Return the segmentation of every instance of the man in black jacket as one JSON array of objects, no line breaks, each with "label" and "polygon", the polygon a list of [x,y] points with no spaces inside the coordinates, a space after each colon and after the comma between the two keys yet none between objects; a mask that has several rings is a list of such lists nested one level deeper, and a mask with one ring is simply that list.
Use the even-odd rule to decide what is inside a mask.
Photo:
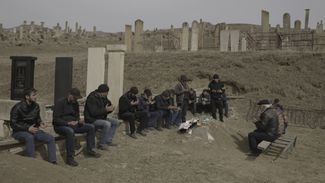
[{"label": "man in black jacket", "polygon": [[188,85],[188,81],[189,83],[190,79],[188,79],[186,75],[181,75],[179,79],[179,84],[178,82],[174,89],[175,91],[176,97],[176,101],[177,105],[181,110],[182,123],[186,121],[186,116],[189,105],[190,97],[190,92],[189,94],[190,89]]},{"label": "man in black jacket", "polygon": [[[139,134],[143,136],[147,136],[146,135],[143,131],[144,129],[147,125],[148,121],[148,117],[146,112],[142,111],[137,111],[138,101],[137,97],[138,91],[137,87],[131,87],[129,91],[120,97],[119,102],[119,118],[123,120],[128,121],[130,126],[130,132],[129,136],[136,139],[135,131]],[[140,124],[136,130],[135,124],[135,120],[139,120]]]},{"label": "man in black jacket", "polygon": [[253,154],[254,155],[258,155],[262,152],[258,149],[257,148],[258,144],[264,140],[266,141],[273,142],[278,136],[278,115],[276,109],[274,108],[269,100],[262,100],[258,102],[258,105],[261,105],[264,110],[261,114],[258,121],[256,122],[255,123],[257,129],[254,131],[248,134],[249,145],[250,149]]},{"label": "man in black jacket", "polygon": [[111,102],[107,97],[109,90],[109,88],[107,84],[102,84],[98,86],[98,89],[90,93],[87,98],[86,101],[84,113],[85,121],[87,123],[93,124],[94,125],[96,129],[101,129],[101,137],[98,144],[98,148],[102,150],[106,150],[108,149],[107,145],[114,146],[117,144],[112,143],[113,138],[115,134],[118,124],[118,120],[107,116],[115,109]]},{"label": "man in black jacket", "polygon": [[48,158],[50,163],[56,164],[56,152],[55,141],[53,136],[49,134],[44,132],[43,130],[46,126],[44,122],[42,122],[40,115],[40,106],[36,103],[37,95],[37,91],[34,89],[28,89],[24,91],[24,99],[13,107],[10,114],[10,125],[13,130],[13,137],[18,140],[26,142],[26,147],[25,152],[27,156],[31,157],[35,157],[35,147],[34,140],[39,141],[47,143],[48,147]]},{"label": "man in black jacket", "polygon": [[222,123],[223,121],[223,110],[224,94],[223,94],[225,89],[224,88],[224,84],[220,82],[219,77],[219,75],[215,74],[213,76],[213,80],[209,83],[208,87],[210,91],[211,101],[211,109],[212,117],[215,119],[217,119],[216,114],[216,109],[218,109],[219,115],[219,119]]},{"label": "man in black jacket", "polygon": [[79,109],[79,105],[77,99],[81,98],[80,91],[76,88],[72,88],[69,92],[68,96],[57,101],[54,107],[53,116],[53,124],[55,132],[66,137],[67,162],[68,165],[73,166],[78,166],[78,163],[74,159],[74,133],[87,133],[86,139],[87,143],[87,152],[89,156],[98,158],[101,155],[93,150],[95,147],[95,128],[92,124],[87,124],[82,120],[80,118]]}]

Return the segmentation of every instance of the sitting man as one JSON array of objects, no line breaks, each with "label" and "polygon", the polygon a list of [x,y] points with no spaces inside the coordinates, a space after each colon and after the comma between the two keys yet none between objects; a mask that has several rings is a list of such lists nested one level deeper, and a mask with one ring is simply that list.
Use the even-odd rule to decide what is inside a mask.
[{"label": "sitting man", "polygon": [[31,157],[35,157],[35,140],[38,141],[47,143],[48,149],[48,161],[56,165],[56,150],[55,141],[53,136],[49,134],[44,132],[43,130],[46,126],[44,122],[42,122],[40,115],[40,106],[36,103],[37,95],[37,90],[33,89],[28,89],[24,91],[24,99],[20,102],[15,105],[11,110],[10,117],[10,125],[13,130],[13,135],[12,135],[15,139],[20,141],[24,141],[26,144],[25,152],[27,156]]},{"label": "sitting man", "polygon": [[211,113],[211,108],[210,104],[211,100],[209,91],[208,89],[204,89],[202,93],[199,97],[197,107],[197,112],[200,113],[204,112],[205,113]]},{"label": "sitting man", "polygon": [[92,157],[96,157],[97,159],[101,155],[93,150],[95,147],[95,128],[92,124],[87,124],[82,120],[80,118],[79,109],[79,105],[77,99],[81,98],[80,92],[78,88],[74,88],[69,91],[68,96],[57,101],[54,107],[53,114],[53,124],[55,132],[66,137],[66,143],[67,159],[66,163],[71,166],[78,166],[78,163],[74,159],[74,153],[75,155],[74,146],[74,133],[87,133],[86,139],[87,143],[87,154]]},{"label": "sitting man", "polygon": [[139,103],[138,108],[139,111],[144,111],[147,113],[148,117],[148,128],[149,128],[153,127],[159,131],[162,131],[160,122],[161,116],[160,112],[155,109],[156,102],[155,101],[152,95],[152,93],[150,89],[145,89],[143,93],[139,99]]},{"label": "sitting man", "polygon": [[252,155],[257,156],[261,153],[261,150],[257,149],[258,144],[264,140],[267,141],[272,142],[277,139],[278,135],[278,117],[276,109],[272,106],[271,102],[267,100],[262,100],[258,102],[258,105],[261,105],[264,111],[261,114],[258,121],[256,122],[255,123],[257,129],[254,131],[248,134],[249,146],[252,153]]},{"label": "sitting man", "polygon": [[102,84],[98,86],[98,89],[90,93],[87,98],[86,101],[84,112],[85,122],[89,123],[94,125],[96,129],[101,129],[101,137],[98,144],[98,148],[102,150],[106,150],[108,149],[107,145],[114,146],[116,146],[116,144],[112,143],[113,138],[115,134],[117,127],[119,123],[118,120],[107,116],[115,109],[111,102],[107,97],[109,90],[109,88],[107,84]]},{"label": "sitting man", "polygon": [[[138,111],[137,108],[139,102],[137,98],[138,91],[137,87],[131,87],[130,90],[120,97],[119,102],[119,118],[123,120],[128,121],[130,126],[130,132],[129,136],[135,139],[137,138],[135,134],[135,131],[139,134],[143,136],[147,136],[146,135],[143,131],[144,129],[147,125],[148,121],[148,117],[146,112],[142,111]],[[136,127],[135,120],[138,120],[140,123],[136,131]]]}]

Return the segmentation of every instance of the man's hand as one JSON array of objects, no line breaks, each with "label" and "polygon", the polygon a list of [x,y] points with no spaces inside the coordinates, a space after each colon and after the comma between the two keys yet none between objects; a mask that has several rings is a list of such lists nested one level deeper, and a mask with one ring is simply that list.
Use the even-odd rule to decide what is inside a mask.
[{"label": "man's hand", "polygon": [[41,121],[40,126],[41,129],[45,129],[47,127],[46,123],[42,122]]},{"label": "man's hand", "polygon": [[38,128],[33,125],[29,127],[28,130],[30,132],[34,134],[35,133],[40,129]]},{"label": "man's hand", "polygon": [[214,89],[212,89],[211,92],[216,93],[214,92],[218,92]]},{"label": "man's hand", "polygon": [[105,107],[107,112],[111,112],[114,111],[115,107],[112,105],[108,106],[107,104],[106,107]]},{"label": "man's hand", "polygon": [[78,121],[69,121],[68,124],[70,126],[76,126],[78,123]]},{"label": "man's hand", "polygon": [[138,105],[138,100],[136,101],[131,101],[131,105]]},{"label": "man's hand", "polygon": [[80,118],[78,122],[80,124],[84,124],[85,122],[84,118]]}]

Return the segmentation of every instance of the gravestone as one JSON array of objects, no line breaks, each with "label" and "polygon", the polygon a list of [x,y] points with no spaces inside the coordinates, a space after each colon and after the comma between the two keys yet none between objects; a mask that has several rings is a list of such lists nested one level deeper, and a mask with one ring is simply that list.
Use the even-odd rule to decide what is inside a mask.
[{"label": "gravestone", "polygon": [[88,53],[87,72],[87,78],[86,95],[87,95],[96,89],[99,85],[104,83],[105,73],[105,57],[106,49],[104,48],[88,48]]},{"label": "gravestone", "polygon": [[240,32],[239,30],[231,30],[230,33],[231,50],[231,52],[238,52],[239,48],[239,44]]},{"label": "gravestone", "polygon": [[247,51],[247,41],[245,37],[244,36],[241,40],[241,51],[243,52]]},{"label": "gravestone", "polygon": [[190,51],[197,51],[198,49],[198,43],[199,29],[199,25],[197,21],[193,21],[192,23],[191,36],[191,47]]},{"label": "gravestone", "polygon": [[186,51],[188,51],[189,47],[189,26],[187,22],[184,22],[182,25],[182,30],[181,45],[181,50]]},{"label": "gravestone", "polygon": [[126,51],[129,52],[133,51],[132,50],[132,26],[130,25],[125,25],[125,33],[124,35],[125,39],[124,37],[126,47]]},{"label": "gravestone", "polygon": [[308,23],[309,25],[309,16],[310,10],[309,9],[305,9],[305,26],[304,31],[308,31],[309,30],[308,26],[309,27]]},{"label": "gravestone", "polygon": [[264,10],[262,10],[261,13],[262,13],[261,22],[262,28],[262,32],[269,32],[269,26],[270,28],[269,23],[269,12]]},{"label": "gravestone", "polygon": [[33,88],[34,86],[34,72],[35,60],[37,60],[37,57],[25,56],[11,56],[10,59],[12,60],[11,87],[11,100],[19,100],[23,98],[23,93],[25,89]]},{"label": "gravestone", "polygon": [[135,52],[139,52],[143,51],[143,47],[142,44],[143,40],[142,36],[143,30],[143,21],[139,19],[135,21],[135,29],[134,46],[134,50]]},{"label": "gravestone", "polygon": [[67,96],[68,91],[72,88],[72,76],[73,62],[73,58],[71,57],[56,57],[55,72],[55,77],[54,96],[54,103],[60,99]]},{"label": "gravestone", "polygon": [[296,20],[294,23],[294,30],[297,32],[301,31],[301,21],[300,20]]},{"label": "gravestone", "polygon": [[126,49],[126,45],[107,45],[108,57],[107,79],[107,83],[110,88],[109,92],[108,97],[115,106],[117,107],[120,96],[122,96],[123,92],[124,71],[124,58]]},{"label": "gravestone", "polygon": [[225,52],[227,52],[229,47],[229,43],[230,31],[226,30],[221,30],[220,35],[220,51]]},{"label": "gravestone", "polygon": [[283,16],[283,28],[285,33],[291,32],[290,31],[291,25],[290,14],[289,13],[285,13]]}]

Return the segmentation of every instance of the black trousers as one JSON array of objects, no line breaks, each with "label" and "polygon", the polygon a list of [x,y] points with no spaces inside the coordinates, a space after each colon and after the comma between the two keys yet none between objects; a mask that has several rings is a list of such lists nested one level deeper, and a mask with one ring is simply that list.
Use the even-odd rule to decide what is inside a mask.
[{"label": "black trousers", "polygon": [[273,142],[278,137],[274,136],[271,136],[269,135],[265,132],[261,132],[257,130],[255,130],[255,131],[248,134],[249,145],[250,151],[254,153],[262,153],[260,152],[262,151],[257,148],[258,144],[264,140],[266,141]]},{"label": "black trousers", "polygon": [[132,135],[135,132],[136,128],[135,124],[135,120],[137,120],[141,123],[140,124],[137,129],[137,131],[141,131],[147,126],[148,122],[148,117],[147,112],[141,111],[137,111],[133,113],[131,112],[127,112],[119,115],[119,118],[123,120],[128,121],[130,126],[130,131]]},{"label": "black trousers", "polygon": [[218,109],[219,116],[219,120],[222,121],[223,121],[223,101],[221,100],[212,99],[211,102],[211,109],[212,117],[215,119],[217,119],[216,114],[216,110]]},{"label": "black trousers", "polygon": [[182,103],[178,103],[177,106],[181,108],[181,114],[182,122],[186,122],[186,116],[189,105],[189,100],[185,99]]},{"label": "black trousers", "polygon": [[227,100],[223,100],[223,106],[226,118],[227,116],[228,118],[229,113],[228,115],[228,101]]}]

